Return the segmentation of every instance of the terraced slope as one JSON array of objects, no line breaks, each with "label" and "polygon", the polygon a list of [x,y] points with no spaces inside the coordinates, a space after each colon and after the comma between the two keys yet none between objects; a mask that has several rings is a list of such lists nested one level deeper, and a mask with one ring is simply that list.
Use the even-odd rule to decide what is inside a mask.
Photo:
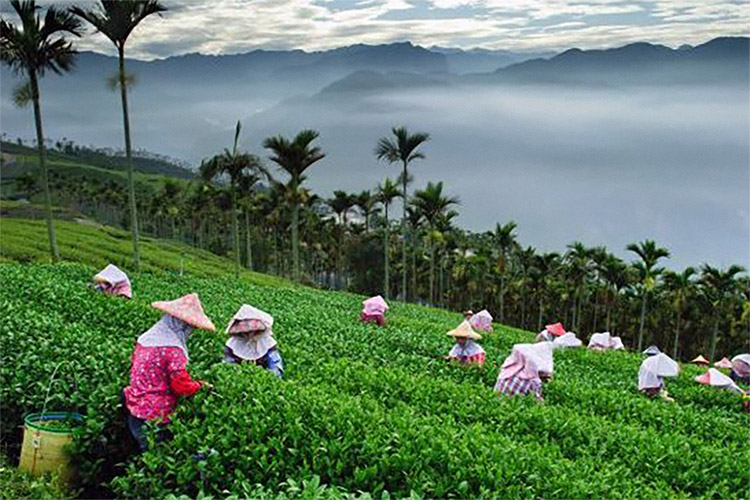
[{"label": "terraced slope", "polygon": [[[52,370],[62,361],[49,407],[75,409],[88,416],[78,452],[84,485],[105,481],[120,497],[163,497],[169,494],[262,496],[288,490],[290,482],[319,477],[321,482],[345,491],[399,496],[537,498],[739,498],[746,494],[750,453],[750,417],[741,413],[738,396],[697,385],[692,379],[700,370],[689,366],[668,386],[676,404],[647,400],[635,390],[640,354],[596,353],[580,349],[555,353],[555,379],[545,386],[544,405],[530,398],[500,399],[492,391],[499,365],[516,342],[532,340],[532,334],[500,326],[482,342],[489,356],[485,368],[456,366],[437,359],[451,347],[445,332],[457,324],[459,314],[394,303],[385,329],[357,322],[361,296],[295,287],[281,287],[247,279],[150,273],[133,277],[134,301],[101,297],[86,286],[95,269],[81,264],[45,265],[0,264],[0,315],[2,323],[0,378],[3,430],[18,426],[24,413],[40,409]],[[189,341],[192,374],[215,383],[216,390],[182,402],[172,427],[174,439],[121,467],[127,435],[119,411],[119,393],[128,380],[129,357],[136,336],[160,317],[148,304],[155,299],[173,298],[197,290],[216,325],[223,326],[242,303],[250,303],[272,313],[286,368],[284,381],[253,367],[221,365],[222,333],[196,332]]]}]

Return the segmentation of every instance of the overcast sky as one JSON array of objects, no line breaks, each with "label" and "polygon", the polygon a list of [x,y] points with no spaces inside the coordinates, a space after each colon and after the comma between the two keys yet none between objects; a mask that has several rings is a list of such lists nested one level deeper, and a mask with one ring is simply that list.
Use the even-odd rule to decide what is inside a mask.
[{"label": "overcast sky", "polygon": [[[245,0],[162,0],[169,10],[161,19],[149,19],[141,25],[129,43],[128,52],[130,57],[149,59],[194,52],[220,54],[244,52],[255,49],[302,49],[310,51],[334,48],[359,43],[376,44],[407,40],[423,46],[441,45],[453,47],[524,50],[560,50],[572,47],[595,48],[616,46],[636,41],[645,41],[673,46],[702,43],[717,36],[746,35],[750,32],[750,2],[746,0],[648,0],[636,2],[624,2],[615,0]],[[114,48],[101,34],[81,39],[80,48],[113,54]],[[0,0],[4,12],[11,8],[6,0]],[[92,2],[81,0],[78,5]]]}]

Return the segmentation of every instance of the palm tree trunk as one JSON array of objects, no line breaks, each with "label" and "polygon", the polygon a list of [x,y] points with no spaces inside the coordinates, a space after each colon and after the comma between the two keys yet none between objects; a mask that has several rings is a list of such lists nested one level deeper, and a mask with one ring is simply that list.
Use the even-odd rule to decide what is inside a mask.
[{"label": "palm tree trunk", "polygon": [[719,323],[719,315],[715,313],[714,326],[712,333],[711,340],[710,353],[709,360],[713,361],[715,359],[715,355],[717,342]]},{"label": "palm tree trunk", "polygon": [[389,297],[390,284],[389,281],[389,226],[388,209],[388,205],[386,202],[385,207],[385,226],[384,249],[384,264],[385,268],[384,277],[384,295],[387,300]]},{"label": "palm tree trunk", "polygon": [[444,258],[442,252],[439,261],[439,269],[438,292],[438,297],[437,301],[439,306],[443,308],[444,300],[444,269],[445,265]]},{"label": "palm tree trunk", "polygon": [[300,282],[299,255],[299,202],[295,199],[293,207],[292,228],[292,240],[293,274],[293,278],[295,282]]},{"label": "palm tree trunk", "polygon": [[429,290],[430,304],[434,306],[434,242],[433,243],[430,238],[430,267],[429,286]]},{"label": "palm tree trunk", "polygon": [[240,251],[239,234],[238,221],[236,207],[236,194],[233,182],[231,189],[231,201],[230,205],[232,225],[233,240],[235,263],[235,278],[239,278],[240,264]]},{"label": "palm tree trunk", "polygon": [[577,326],[577,296],[575,293],[573,297],[572,312],[572,318],[571,322],[573,330],[576,331],[578,330]]},{"label": "palm tree trunk", "polygon": [[540,294],[538,306],[538,322],[537,331],[541,331],[542,326],[543,312],[543,296]]},{"label": "palm tree trunk", "polygon": [[56,234],[52,211],[51,195],[49,188],[48,173],[46,163],[41,113],[40,98],[37,76],[36,72],[31,71],[29,76],[32,89],[32,93],[36,132],[37,138],[37,146],[39,163],[45,199],[45,208],[51,256],[54,263],[60,260],[59,250],[56,239]]},{"label": "palm tree trunk", "polygon": [[273,253],[274,257],[273,262],[274,274],[280,277],[280,258],[278,249],[277,232],[277,228],[275,224],[274,226],[272,238],[273,244]]},{"label": "palm tree trunk", "polygon": [[676,322],[676,330],[674,339],[673,354],[673,359],[677,361],[678,352],[678,348],[680,332],[681,322],[681,312],[678,308]]},{"label": "palm tree trunk", "polygon": [[129,118],[125,69],[124,46],[118,46],[119,60],[119,74],[124,127],[126,159],[128,174],[129,196],[129,206],[131,214],[131,226],[133,238],[133,243],[134,261],[137,272],[140,272],[140,253],[137,211],[133,175],[131,142]]},{"label": "palm tree trunk", "polygon": [[598,319],[599,313],[599,294],[594,291],[594,321],[591,325],[591,331],[593,332],[597,331],[596,328],[596,320]]},{"label": "palm tree trunk", "polygon": [[251,270],[253,269],[252,256],[251,233],[250,218],[249,211],[245,209],[245,222],[246,244],[246,267]]},{"label": "palm tree trunk", "polygon": [[500,303],[499,320],[501,324],[504,323],[505,288],[504,269],[501,274],[500,281]]},{"label": "palm tree trunk", "polygon": [[637,347],[638,351],[642,351],[643,331],[644,333],[645,317],[647,304],[648,292],[644,290],[644,295],[642,303],[642,308],[641,313],[639,330],[638,345]]},{"label": "palm tree trunk", "polygon": [[418,277],[417,268],[417,251],[416,240],[412,245],[411,259],[412,261],[412,274],[411,278],[412,292],[412,300],[417,300],[417,275]]},{"label": "palm tree trunk", "polygon": [[407,235],[408,231],[407,226],[407,164],[405,160],[403,163],[403,169],[402,214],[402,292],[404,301],[408,301],[407,290]]},{"label": "palm tree trunk", "polygon": [[204,217],[203,217],[199,215],[198,239],[198,245],[200,249],[204,249],[205,247],[204,243],[205,233],[205,226]]}]

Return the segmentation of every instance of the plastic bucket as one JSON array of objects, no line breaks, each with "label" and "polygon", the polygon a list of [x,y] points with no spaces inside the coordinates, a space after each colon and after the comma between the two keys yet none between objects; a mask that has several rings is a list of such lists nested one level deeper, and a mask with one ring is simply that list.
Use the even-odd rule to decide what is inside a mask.
[{"label": "plastic bucket", "polygon": [[29,414],[24,420],[24,433],[19,468],[34,475],[39,475],[50,472],[56,472],[63,484],[70,484],[74,471],[70,463],[70,458],[65,447],[73,442],[73,429],[65,421],[82,422],[84,418],[80,414],[72,412],[56,412],[54,413],[39,413]]}]

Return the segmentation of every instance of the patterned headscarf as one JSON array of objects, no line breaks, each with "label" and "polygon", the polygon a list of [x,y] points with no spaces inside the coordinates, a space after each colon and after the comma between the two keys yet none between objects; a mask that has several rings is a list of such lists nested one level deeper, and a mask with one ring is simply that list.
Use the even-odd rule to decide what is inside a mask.
[{"label": "patterned headscarf", "polygon": [[485,352],[483,348],[479,344],[468,338],[466,342],[463,346],[457,343],[453,347],[449,353],[449,357],[459,358],[462,357],[468,357]]},{"label": "patterned headscarf", "polygon": [[193,331],[193,327],[181,320],[172,316],[165,314],[160,320],[138,338],[137,342],[144,347],[179,347],[189,360],[189,355],[186,342],[189,334]]},{"label": "patterned headscarf", "polygon": [[232,335],[225,344],[232,350],[233,354],[243,359],[253,361],[261,358],[277,345],[276,340],[273,338],[271,330],[267,330],[260,332],[247,332],[240,334]]}]

